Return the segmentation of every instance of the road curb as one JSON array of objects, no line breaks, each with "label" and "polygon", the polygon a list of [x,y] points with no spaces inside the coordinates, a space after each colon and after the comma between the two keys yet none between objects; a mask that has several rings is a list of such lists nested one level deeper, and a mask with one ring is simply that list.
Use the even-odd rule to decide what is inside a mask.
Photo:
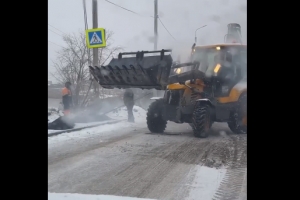
[{"label": "road curb", "polygon": [[113,120],[115,121],[104,122],[106,123],[101,123],[93,125],[82,127],[73,129],[69,129],[56,132],[52,133],[50,133],[49,132],[48,137],[50,137],[64,133],[67,133],[80,130],[87,128],[90,128],[103,125],[109,124],[113,124],[121,121],[126,121],[124,120]]}]

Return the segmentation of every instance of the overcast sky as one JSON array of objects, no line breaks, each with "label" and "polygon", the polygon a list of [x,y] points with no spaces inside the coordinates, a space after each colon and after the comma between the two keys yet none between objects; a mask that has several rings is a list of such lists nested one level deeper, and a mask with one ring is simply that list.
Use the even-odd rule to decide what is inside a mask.
[{"label": "overcast sky", "polygon": [[[181,54],[182,61],[190,53],[190,49],[194,42],[195,29],[204,25],[208,25],[197,31],[197,44],[222,43],[227,30],[227,23],[239,23],[242,27],[243,43],[247,40],[247,0],[158,0],[158,13],[159,17],[172,36],[167,32],[158,20],[158,49],[163,49],[172,48],[175,54]],[[154,45],[151,39],[154,35],[154,19],[149,16],[154,16],[154,0],[108,0],[119,5],[140,14],[141,16],[134,14],[109,3],[104,0],[98,0],[98,27],[104,28],[114,32],[113,40],[114,46],[122,46],[127,51],[150,50],[154,50]],[[48,66],[49,72],[54,72],[52,61],[56,59],[56,53],[64,44],[61,34],[66,33],[67,34],[84,30],[83,0],[48,0]],[[89,29],[92,27],[92,0],[86,0]],[[48,80],[53,80],[50,75]]]}]

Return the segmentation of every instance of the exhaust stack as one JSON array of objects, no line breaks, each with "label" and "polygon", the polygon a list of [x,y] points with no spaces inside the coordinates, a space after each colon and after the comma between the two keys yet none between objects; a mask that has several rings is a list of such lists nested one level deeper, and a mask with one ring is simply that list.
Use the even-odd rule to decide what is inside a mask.
[{"label": "exhaust stack", "polygon": [[240,24],[235,23],[231,23],[227,25],[228,29],[227,33],[224,38],[224,42],[227,43],[242,43],[241,28]]}]

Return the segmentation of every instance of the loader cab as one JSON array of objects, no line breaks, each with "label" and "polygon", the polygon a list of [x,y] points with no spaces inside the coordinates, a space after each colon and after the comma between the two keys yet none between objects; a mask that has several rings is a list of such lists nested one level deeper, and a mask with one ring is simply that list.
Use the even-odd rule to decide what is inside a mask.
[{"label": "loader cab", "polygon": [[236,84],[247,76],[247,49],[246,45],[234,44],[220,44],[222,45],[217,45],[200,47],[196,47],[193,56],[192,61],[194,62],[196,61],[200,63],[198,69],[200,71],[204,72],[207,80],[212,84],[214,84],[216,91],[214,91],[216,96],[225,96],[229,93],[231,88]]},{"label": "loader cab", "polygon": [[227,45],[217,45],[206,47],[201,47],[195,48],[195,51],[193,55],[192,62],[196,61],[200,63],[198,70],[204,72],[207,77],[219,77],[220,79],[229,80],[241,79],[247,75],[247,49],[245,45],[231,45],[233,44]]}]

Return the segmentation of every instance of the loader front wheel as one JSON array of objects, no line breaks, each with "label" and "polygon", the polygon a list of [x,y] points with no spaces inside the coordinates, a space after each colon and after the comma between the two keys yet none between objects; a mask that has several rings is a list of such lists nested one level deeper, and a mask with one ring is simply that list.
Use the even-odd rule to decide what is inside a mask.
[{"label": "loader front wheel", "polygon": [[151,132],[156,133],[163,133],[166,127],[167,121],[163,119],[162,112],[164,105],[164,100],[162,99],[158,99],[160,100],[157,100],[150,105],[147,114],[147,122],[148,128]]},{"label": "loader front wheel", "polygon": [[[193,123],[189,123],[190,127],[193,129],[194,126]],[[210,129],[212,127],[213,121],[211,119],[210,125]]]},{"label": "loader front wheel", "polygon": [[234,134],[247,134],[247,98],[247,94],[245,94],[241,96],[238,102],[237,108],[232,112],[231,116],[231,120],[232,121],[228,122],[228,126]]},{"label": "loader front wheel", "polygon": [[212,123],[211,122],[211,118],[210,114],[211,109],[209,105],[196,105],[192,117],[193,123],[192,127],[194,132],[194,136],[198,138],[204,138],[208,137],[210,128]]}]

